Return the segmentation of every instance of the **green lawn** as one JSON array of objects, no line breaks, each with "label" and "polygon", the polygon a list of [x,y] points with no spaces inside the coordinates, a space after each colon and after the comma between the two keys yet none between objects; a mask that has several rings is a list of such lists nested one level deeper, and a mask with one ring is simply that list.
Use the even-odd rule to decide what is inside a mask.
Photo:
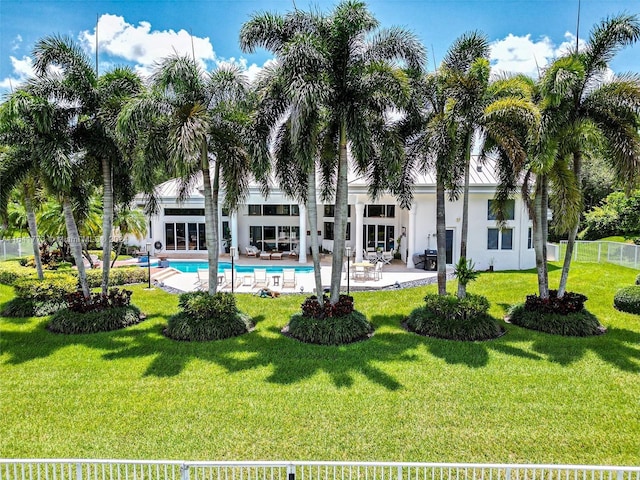
[{"label": "green lawn", "polygon": [[[304,298],[299,295],[268,299],[238,294],[240,308],[255,318],[257,330],[240,338],[208,343],[179,343],[163,337],[160,330],[177,306],[177,298],[159,290],[151,292],[134,286],[134,303],[150,316],[136,327],[111,333],[71,336],[54,335],[45,330],[46,319],[0,319],[0,457],[61,457],[241,460],[261,459],[604,464],[637,465],[640,457],[640,317],[615,311],[611,306],[614,292],[621,286],[632,284],[638,271],[607,265],[574,264],[570,280],[570,289],[589,295],[587,306],[609,330],[606,335],[592,338],[561,338],[506,325],[507,334],[494,342],[462,343],[424,338],[404,331],[399,323],[433,287],[355,294],[356,307],[368,316],[377,329],[371,340],[343,347],[308,346],[280,335],[280,329]],[[535,273],[483,273],[469,291],[486,295],[492,303],[492,314],[501,318],[506,306],[536,291]],[[0,286],[2,301],[12,296],[11,287]],[[556,286],[560,271],[553,266],[552,284]]]}]

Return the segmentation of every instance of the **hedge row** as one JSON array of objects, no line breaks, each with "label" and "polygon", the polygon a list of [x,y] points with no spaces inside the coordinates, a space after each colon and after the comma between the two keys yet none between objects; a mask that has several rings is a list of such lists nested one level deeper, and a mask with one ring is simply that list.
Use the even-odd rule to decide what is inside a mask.
[{"label": "hedge row", "polygon": [[[0,262],[0,284],[15,286],[16,281],[20,279],[37,279],[37,274],[34,268],[22,266],[17,260]],[[114,286],[137,283],[142,283],[148,281],[147,276],[147,270],[136,266],[114,268],[110,270],[110,285]],[[86,272],[90,288],[100,287],[102,279],[102,269],[93,269]],[[62,271],[60,270],[54,272],[48,271],[44,272],[45,278],[61,275],[67,275],[71,277],[77,277],[77,271],[70,269]]]}]

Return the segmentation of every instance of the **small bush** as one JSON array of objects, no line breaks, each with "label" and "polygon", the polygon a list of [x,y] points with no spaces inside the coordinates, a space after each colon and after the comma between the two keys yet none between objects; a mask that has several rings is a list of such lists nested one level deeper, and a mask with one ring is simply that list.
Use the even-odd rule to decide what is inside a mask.
[{"label": "small bush", "polygon": [[192,292],[179,295],[179,307],[183,310],[170,318],[165,332],[167,336],[175,340],[200,341],[218,340],[237,336],[248,332],[252,326],[250,319],[238,310],[235,298],[232,294],[220,292],[210,296],[207,292]]},{"label": "small bush", "polygon": [[301,307],[303,316],[309,318],[314,318],[318,319],[334,317],[343,317],[348,315],[354,311],[354,306],[353,297],[341,294],[337,303],[332,305],[326,295],[323,295],[323,303],[321,306],[317,300],[317,296],[313,295],[306,298]]},{"label": "small bush", "polygon": [[562,298],[557,297],[557,290],[549,290],[549,298],[544,299],[536,295],[528,295],[524,306],[527,311],[545,314],[555,314],[566,315],[584,310],[584,303],[588,300],[586,296],[578,293],[570,292],[566,292]]},{"label": "small bush", "polygon": [[[148,281],[147,275],[148,273],[146,269],[135,266],[130,267],[121,267],[110,269],[110,285],[115,286],[139,283],[143,283]],[[101,286],[102,278],[102,269],[94,269],[85,271],[90,288],[95,288]]]},{"label": "small bush", "polygon": [[37,273],[34,268],[26,267],[20,263],[22,259],[10,260],[0,262],[0,284],[13,285],[16,280],[20,278],[37,278]]},{"label": "small bush", "polygon": [[5,317],[38,317],[50,315],[61,309],[66,308],[66,302],[53,300],[49,301],[37,301],[32,299],[15,297],[5,304],[0,314]]},{"label": "small bush", "polygon": [[554,313],[543,313],[527,310],[524,304],[520,304],[511,308],[508,314],[510,323],[526,328],[552,334],[568,336],[577,336],[581,337],[597,335],[604,333],[607,330],[601,325],[596,317],[585,309],[578,312],[574,312],[566,314]]},{"label": "small bush", "polygon": [[66,295],[65,299],[68,305],[69,310],[78,313],[87,313],[97,311],[104,311],[117,308],[130,306],[130,299],[132,292],[128,290],[113,288],[108,290],[108,294],[96,293],[91,294],[88,298],[84,296],[82,292],[76,292]]},{"label": "small bush", "polygon": [[124,328],[141,322],[140,313],[137,307],[130,305],[103,310],[96,310],[86,313],[82,313],[68,309],[62,309],[53,314],[48,325],[49,330],[56,333],[72,334],[91,333],[110,331]]},{"label": "small bush", "polygon": [[485,297],[479,295],[467,294],[465,298],[460,299],[452,295],[444,295],[430,294],[425,297],[425,305],[413,310],[407,320],[407,328],[411,331],[427,336],[452,340],[473,341],[493,339],[498,337],[503,333],[503,329],[497,321],[488,315],[489,303]]},{"label": "small bush", "polygon": [[349,314],[342,316],[330,316],[323,318],[309,317],[305,316],[301,313],[293,314],[285,331],[291,336],[303,342],[308,343],[324,345],[339,345],[351,343],[368,338],[373,333],[373,328],[364,315],[356,310],[352,310]]},{"label": "small bush", "polygon": [[635,285],[640,285],[640,275],[639,273],[635,280]]},{"label": "small bush", "polygon": [[73,275],[56,273],[57,274],[49,274],[42,280],[30,277],[19,278],[14,283],[15,292],[17,297],[39,301],[55,300],[62,301],[65,296],[76,291],[76,279]]},{"label": "small bush", "polygon": [[630,313],[636,314],[640,314],[640,283],[632,286],[624,287],[617,291],[614,297],[614,306],[619,310]]}]

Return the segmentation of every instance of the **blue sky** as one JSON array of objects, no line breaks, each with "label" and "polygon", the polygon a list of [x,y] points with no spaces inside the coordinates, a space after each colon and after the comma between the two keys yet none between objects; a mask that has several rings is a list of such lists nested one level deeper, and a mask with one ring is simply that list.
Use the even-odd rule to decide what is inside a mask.
[{"label": "blue sky", "polygon": [[[283,13],[293,8],[294,0],[54,0],[0,0],[0,93],[5,93],[25,79],[31,72],[31,51],[35,42],[46,35],[59,34],[71,36],[83,45],[93,59],[94,53],[96,20],[99,19],[99,59],[101,72],[113,65],[129,64],[144,74],[149,72],[154,61],[175,51],[191,53],[192,46],[199,61],[208,68],[214,68],[219,62],[230,61],[237,62],[246,67],[250,75],[254,75],[270,57],[269,52],[243,53],[238,46],[238,35],[242,24],[258,11],[273,11]],[[461,34],[470,30],[482,30],[492,42],[492,65],[495,70],[521,72],[533,74],[560,53],[568,43],[575,43],[576,21],[578,0],[368,0],[368,5],[383,27],[400,26],[410,29],[422,40],[429,52],[429,68],[440,61],[451,43]],[[581,0],[580,38],[584,40],[595,23],[608,16],[619,13],[640,14],[640,0]],[[623,50],[611,65],[615,72],[640,71],[640,44]],[[321,0],[312,1],[295,0],[296,7],[303,9],[315,8],[328,12],[337,2]]]}]

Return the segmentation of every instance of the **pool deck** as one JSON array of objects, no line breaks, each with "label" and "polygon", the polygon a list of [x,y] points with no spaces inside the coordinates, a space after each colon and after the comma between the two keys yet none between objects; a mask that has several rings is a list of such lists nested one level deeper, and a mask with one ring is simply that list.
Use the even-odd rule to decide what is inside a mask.
[{"label": "pool deck", "polygon": [[[418,269],[408,269],[405,263],[399,260],[393,260],[390,264],[384,265],[380,279],[376,280],[369,279],[365,280],[351,278],[348,283],[351,291],[380,289],[417,283],[432,283],[436,281],[437,272]],[[152,267],[152,279],[156,284],[182,292],[198,290],[199,286],[197,273],[184,273],[156,267]],[[296,272],[296,287],[282,288],[282,274],[268,274],[268,289],[284,294],[289,293],[309,293],[315,291],[315,282],[313,272],[305,273]],[[266,266],[288,268],[286,267],[313,266],[312,260],[303,265],[295,258],[290,259],[285,257],[281,260],[264,260],[254,257],[247,257],[243,255],[234,264],[239,265]],[[257,293],[262,289],[253,285],[253,275],[238,273],[240,285],[234,288],[235,293]],[[323,289],[329,288],[331,281],[331,263],[332,259],[330,255],[323,255],[321,259],[321,276]],[[342,290],[346,292],[347,284],[347,274],[343,271],[341,284]],[[230,261],[229,255],[221,255],[219,259],[222,263]],[[125,264],[135,264],[135,261],[130,261]],[[231,288],[223,288],[222,291],[229,291]],[[199,256],[198,260],[207,260]]]}]

